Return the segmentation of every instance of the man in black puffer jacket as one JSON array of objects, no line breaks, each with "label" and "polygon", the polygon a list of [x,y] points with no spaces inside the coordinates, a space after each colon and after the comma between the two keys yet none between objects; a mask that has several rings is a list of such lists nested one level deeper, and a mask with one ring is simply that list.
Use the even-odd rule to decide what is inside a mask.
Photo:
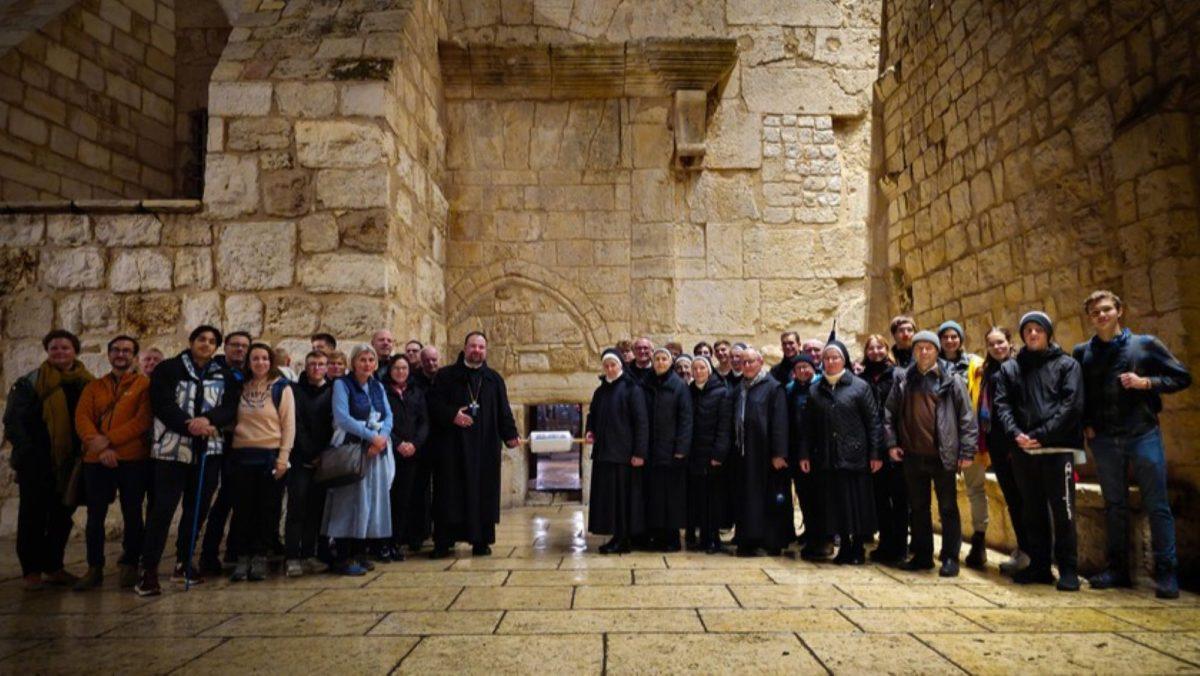
[{"label": "man in black puffer jacket", "polygon": [[1024,519],[1029,542],[1030,566],[1014,575],[1014,581],[1020,584],[1055,582],[1050,569],[1051,540],[1059,571],[1058,590],[1077,591],[1080,585],[1077,573],[1077,543],[1075,517],[1074,455],[1083,448],[1083,381],[1080,364],[1053,342],[1053,323],[1045,313],[1035,311],[1023,315],[1019,329],[1025,346],[1017,356],[1002,365],[996,385],[995,401],[996,417],[1007,433],[1014,438],[1019,448],[1011,457],[1024,505]]}]

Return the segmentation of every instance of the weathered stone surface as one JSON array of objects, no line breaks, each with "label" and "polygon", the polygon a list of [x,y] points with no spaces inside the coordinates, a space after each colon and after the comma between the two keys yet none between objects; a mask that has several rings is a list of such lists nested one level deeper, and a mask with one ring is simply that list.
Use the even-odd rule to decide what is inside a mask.
[{"label": "weathered stone surface", "polygon": [[134,294],[126,297],[124,301],[124,325],[134,336],[143,336],[169,334],[177,331],[181,313],[181,299],[177,296],[166,294],[147,295],[143,294]]},{"label": "weathered stone surface", "polygon": [[205,192],[204,201],[208,213],[217,218],[230,218],[254,212],[258,206],[258,169],[256,159],[252,156],[215,155],[207,158],[205,177]]},{"label": "weathered stone surface", "polygon": [[356,293],[383,296],[391,292],[400,279],[396,264],[380,255],[364,254],[337,253],[313,255],[299,265],[300,281],[304,288],[315,292]]},{"label": "weathered stone surface", "polygon": [[237,294],[226,297],[224,310],[225,318],[224,327],[229,331],[245,331],[254,336],[261,335],[263,327],[263,313],[264,303],[254,294]]},{"label": "weathered stone surface", "polygon": [[213,281],[211,250],[207,248],[181,248],[175,253],[174,264],[174,287],[191,287],[199,289],[211,288]]},{"label": "weathered stone surface", "polygon": [[122,215],[95,216],[95,238],[100,243],[111,247],[156,245],[160,243],[162,224],[153,214],[122,214]]},{"label": "weathered stone surface", "polygon": [[238,151],[251,151],[287,148],[290,144],[291,123],[287,119],[275,117],[266,118],[244,118],[234,119],[229,122],[226,137],[226,145],[228,149]]},{"label": "weathered stone surface", "polygon": [[294,335],[307,336],[316,330],[322,309],[320,301],[311,296],[295,294],[269,296],[266,300],[264,315],[264,330],[271,335]]},{"label": "weathered stone surface", "polygon": [[316,194],[319,208],[363,208],[386,207],[388,203],[388,173],[377,167],[376,169],[340,170],[333,169],[319,171],[317,175]]},{"label": "weathered stone surface", "polygon": [[675,183],[666,169],[634,170],[632,184],[632,214],[635,221],[642,222],[661,222],[674,220],[675,215]]},{"label": "weathered stone surface", "polygon": [[39,258],[37,248],[0,248],[0,296],[5,296],[30,286],[36,282],[39,264]]},{"label": "weathered stone surface", "polygon": [[221,324],[221,298],[218,292],[214,291],[187,295],[184,299],[182,305],[182,325],[185,330],[204,324],[216,326]]},{"label": "weathered stone surface", "polygon": [[275,85],[275,94],[280,113],[289,117],[317,118],[330,116],[335,112],[337,105],[337,87],[331,83],[285,82]]},{"label": "weathered stone surface", "polygon": [[346,296],[326,308],[321,316],[321,330],[352,339],[364,340],[380,326],[390,325],[391,314],[385,301],[361,296]]},{"label": "weathered stone surface", "polygon": [[81,293],[79,307],[80,322],[83,330],[105,333],[110,333],[117,330],[121,312],[121,299],[115,294],[108,292]]},{"label": "weathered stone surface", "polygon": [[265,82],[215,82],[210,85],[208,106],[210,114],[216,116],[264,116],[270,112],[272,101],[272,84]]},{"label": "weathered stone surface", "polygon": [[388,154],[385,135],[376,123],[341,121],[318,122],[302,121],[296,124],[297,159],[302,166],[318,168],[349,168],[364,167],[381,164],[387,159]]},{"label": "weathered stone surface", "polygon": [[384,83],[378,82],[370,82],[368,83],[352,83],[343,86],[341,94],[341,114],[349,116],[383,117],[387,114],[386,105],[386,91]]},{"label": "weathered stone surface", "polygon": [[119,292],[146,291],[162,291],[171,289],[172,271],[172,262],[163,254],[153,249],[133,249],[117,252],[110,269],[109,289]]},{"label": "weathered stone surface", "polygon": [[766,25],[816,26],[839,26],[843,20],[842,14],[836,3],[831,0],[729,0],[726,10],[728,23],[732,25],[757,24]]},{"label": "weathered stone surface", "polygon": [[54,244],[68,246],[75,246],[87,243],[91,236],[92,226],[90,218],[84,214],[53,214],[46,217],[46,235],[49,242]]},{"label": "weathered stone surface", "polygon": [[687,202],[692,222],[697,223],[710,221],[729,222],[744,219],[755,219],[759,217],[759,211],[750,177],[743,173],[724,175],[711,172],[703,172],[688,191]]},{"label": "weathered stone surface", "polygon": [[18,379],[39,366],[40,362],[45,359],[45,353],[39,339],[18,340],[7,341],[3,353],[4,390],[7,393],[12,384]]},{"label": "weathered stone surface", "polygon": [[[675,313],[680,330],[691,333],[725,335],[741,335],[751,332],[755,327],[760,304],[758,282],[742,280],[686,280],[677,283],[677,291],[675,297]],[[718,298],[726,302],[714,302]]]},{"label": "weathered stone surface", "polygon": [[35,292],[30,292],[8,297],[4,302],[5,336],[9,338],[40,338],[51,329],[55,314],[53,299],[49,296]]},{"label": "weathered stone surface", "polygon": [[838,116],[858,117],[867,113],[870,103],[870,87],[875,77],[871,69],[833,70],[818,68],[800,68],[773,64],[747,70],[742,76],[742,85],[747,106],[753,112],[791,114],[826,114]]},{"label": "weathered stone surface", "polygon": [[716,169],[756,169],[762,165],[762,116],[758,113],[752,113],[730,103],[720,106],[710,120],[705,141],[706,150],[704,160],[705,167]]},{"label": "weathered stone surface", "polygon": [[45,217],[37,214],[0,214],[0,241],[9,246],[34,246],[42,243],[46,228]]},{"label": "weathered stone surface", "polygon": [[383,252],[387,250],[389,229],[388,214],[386,210],[358,210],[348,212],[338,218],[338,228],[340,232],[342,245],[369,252]]},{"label": "weathered stone surface", "polygon": [[212,227],[207,221],[191,216],[168,217],[163,224],[161,240],[163,246],[207,246],[212,244]]},{"label": "weathered stone surface", "polygon": [[103,286],[105,268],[103,255],[100,249],[93,247],[79,247],[66,249],[47,250],[42,252],[40,267],[43,281],[52,288],[65,289],[95,289]]},{"label": "weathered stone surface", "polygon": [[298,225],[301,250],[307,253],[314,253],[332,251],[338,247],[339,239],[338,225],[333,215],[329,213],[317,213],[306,217],[299,221]]},{"label": "weathered stone surface", "polygon": [[263,172],[262,179],[263,207],[266,213],[273,216],[298,216],[310,211],[312,199],[309,183],[309,172],[298,169],[286,169],[282,170]]},{"label": "weathered stone surface", "polygon": [[221,232],[216,261],[219,283],[223,288],[231,290],[248,290],[286,288],[292,284],[294,276],[294,252],[296,241],[295,225],[289,221],[228,224]]}]

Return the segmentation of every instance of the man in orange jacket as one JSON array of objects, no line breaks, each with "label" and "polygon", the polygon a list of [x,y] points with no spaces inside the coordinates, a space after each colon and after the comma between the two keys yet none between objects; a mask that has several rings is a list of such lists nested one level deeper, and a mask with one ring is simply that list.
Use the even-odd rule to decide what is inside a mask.
[{"label": "man in orange jacket", "polygon": [[132,587],[137,581],[137,569],[144,533],[144,504],[150,479],[148,433],[152,423],[148,378],[132,370],[140,347],[135,339],[122,335],[108,342],[107,355],[112,369],[110,373],[89,383],[83,390],[75,415],[76,431],[82,442],[84,453],[84,483],[87,507],[86,536],[88,571],[74,587],[77,592],[100,586],[103,580],[105,537],[105,521],[109,505],[119,491],[124,524],[123,551],[119,561],[121,587]]}]

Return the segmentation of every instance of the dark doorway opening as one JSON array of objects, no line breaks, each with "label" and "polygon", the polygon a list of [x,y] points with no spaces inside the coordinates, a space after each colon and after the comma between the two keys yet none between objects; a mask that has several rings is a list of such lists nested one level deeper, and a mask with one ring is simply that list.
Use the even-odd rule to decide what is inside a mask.
[{"label": "dark doorway opening", "polygon": [[[581,473],[582,443],[572,442],[569,451],[549,453],[530,453],[528,483],[529,492],[550,493],[569,493],[569,498],[578,499],[581,494]],[[582,404],[557,403],[527,406],[527,428],[531,433],[537,431],[567,431],[575,440],[582,437]]]}]

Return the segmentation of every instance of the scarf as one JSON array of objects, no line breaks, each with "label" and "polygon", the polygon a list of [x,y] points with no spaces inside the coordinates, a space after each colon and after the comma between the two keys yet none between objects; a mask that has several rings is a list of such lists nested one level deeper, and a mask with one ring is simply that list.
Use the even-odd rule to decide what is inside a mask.
[{"label": "scarf", "polygon": [[35,390],[42,404],[42,417],[47,427],[51,443],[50,454],[55,467],[59,468],[65,465],[75,453],[74,422],[63,387],[65,385],[83,385],[95,379],[80,360],[75,360],[68,371],[61,371],[45,360],[39,367],[35,385]]}]

